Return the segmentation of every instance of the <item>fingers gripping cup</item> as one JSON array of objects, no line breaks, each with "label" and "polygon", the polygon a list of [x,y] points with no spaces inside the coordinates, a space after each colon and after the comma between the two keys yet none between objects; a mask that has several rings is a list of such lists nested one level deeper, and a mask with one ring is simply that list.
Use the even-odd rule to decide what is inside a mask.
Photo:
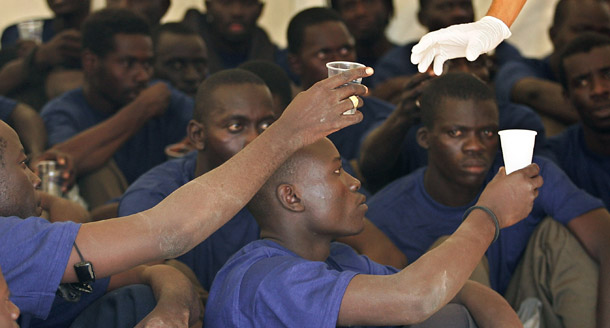
[{"label": "fingers gripping cup", "polygon": [[532,163],[533,152],[537,131],[517,129],[512,129],[510,130],[505,130],[499,131],[501,145],[506,172],[506,175],[523,168]]},{"label": "fingers gripping cup", "polygon": [[[365,67],[365,65],[358,63],[354,62],[342,61],[336,61],[332,62],[325,63],[328,70],[328,78],[341,73],[348,70],[356,68]],[[351,96],[350,99],[354,105],[354,108],[343,113],[343,115],[348,115],[355,114],[358,103],[356,101],[358,98],[354,96]],[[360,84],[363,78],[360,78],[349,82],[354,83]]]}]

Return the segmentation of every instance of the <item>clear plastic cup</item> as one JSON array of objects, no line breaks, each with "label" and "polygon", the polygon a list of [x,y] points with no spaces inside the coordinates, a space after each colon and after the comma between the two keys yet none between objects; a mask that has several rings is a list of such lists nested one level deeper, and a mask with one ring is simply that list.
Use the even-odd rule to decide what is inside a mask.
[{"label": "clear plastic cup", "polygon": [[[356,68],[365,67],[365,65],[359,63],[346,61],[335,61],[326,63],[326,66],[328,70],[328,78],[341,73],[348,70]],[[342,114],[347,115],[355,114],[356,110],[355,108],[347,111]],[[360,84],[363,78],[359,78],[348,83],[355,83]]]},{"label": "clear plastic cup", "polygon": [[43,24],[43,20],[27,20],[17,24],[17,28],[19,33],[19,39],[24,40],[30,40],[34,41],[39,44],[42,43]]},{"label": "clear plastic cup", "polygon": [[499,131],[501,145],[506,172],[506,175],[523,168],[532,163],[533,151],[537,132],[532,130],[514,129],[506,130]]}]

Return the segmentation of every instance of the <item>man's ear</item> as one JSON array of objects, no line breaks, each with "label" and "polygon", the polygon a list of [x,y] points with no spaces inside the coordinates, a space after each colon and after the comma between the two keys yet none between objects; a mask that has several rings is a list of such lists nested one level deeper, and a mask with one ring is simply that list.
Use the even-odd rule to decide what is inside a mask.
[{"label": "man's ear", "polygon": [[301,76],[302,74],[302,67],[301,62],[297,55],[290,53],[288,53],[287,57],[291,71],[297,75],[297,76]]},{"label": "man's ear", "polygon": [[198,122],[195,120],[191,119],[187,126],[187,135],[190,141],[199,152],[205,149],[205,129],[202,123]]},{"label": "man's ear", "polygon": [[305,210],[304,206],[293,185],[289,184],[282,184],[277,187],[276,192],[276,196],[284,208],[290,211],[295,212],[302,212]]},{"label": "man's ear", "polygon": [[417,130],[416,138],[419,145],[423,148],[427,150],[429,147],[428,137],[429,135],[429,130],[424,125]]}]

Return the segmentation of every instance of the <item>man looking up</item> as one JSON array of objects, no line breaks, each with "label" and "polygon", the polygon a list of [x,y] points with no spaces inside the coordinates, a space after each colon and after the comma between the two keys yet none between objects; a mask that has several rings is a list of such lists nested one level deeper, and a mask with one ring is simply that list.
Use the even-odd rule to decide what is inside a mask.
[{"label": "man looking up", "polygon": [[548,141],[554,152],[560,166],[578,187],[582,188],[594,196],[601,198],[605,204],[606,208],[610,208],[610,150],[610,114],[607,107],[610,102],[610,85],[609,81],[610,63],[610,37],[603,35],[591,33],[586,33],[576,38],[568,44],[560,57],[559,76],[565,95],[577,111],[580,119],[578,124],[569,128],[563,133]]},{"label": "man looking up", "polygon": [[[479,326],[519,326],[520,322],[508,304],[497,294],[479,284],[464,283],[493,238],[494,225],[484,211],[473,211],[454,235],[431,254],[410,265],[402,271],[375,263],[366,257],[358,255],[348,246],[331,241],[336,238],[358,234],[364,227],[364,216],[367,209],[364,196],[358,192],[360,185],[359,181],[343,171],[338,151],[328,139],[323,139],[297,152],[280,167],[255,196],[248,207],[254,215],[261,228],[261,240],[249,244],[230,259],[217,275],[211,290],[205,322],[206,327],[249,327],[276,326],[299,327],[307,326],[326,327],[363,325],[380,326],[414,324],[425,320],[451,301],[464,304],[470,311]],[[501,169],[492,185],[486,189],[478,204],[491,207],[501,221],[501,226],[511,225],[526,215],[542,182],[536,165],[532,165],[515,174],[507,176]],[[513,196],[500,200],[502,193],[508,193]],[[457,323],[450,319],[442,324]]]},{"label": "man looking up", "polygon": [[[297,96],[275,123],[240,152],[223,164],[181,187],[156,206],[144,212],[127,217],[82,224],[70,222],[54,223],[35,217],[41,211],[34,187],[40,182],[25,164],[27,159],[15,133],[6,124],[0,123],[0,158],[4,165],[0,165],[0,192],[3,205],[13,210],[2,214],[16,216],[0,218],[0,262],[15,302],[23,313],[43,318],[47,316],[59,284],[83,281],[72,268],[84,260],[91,262],[97,278],[101,279],[130,269],[137,265],[179,256],[196,246],[225,223],[243,207],[277,167],[296,150],[317,140],[330,133],[361,120],[363,115],[358,111],[353,115],[340,115],[354,106],[348,98],[353,95],[360,96],[367,92],[364,86],[354,85],[338,88],[349,81],[371,75],[373,69],[363,68],[349,71],[321,82]],[[36,249],[43,249],[53,252],[51,256]],[[43,272],[45,279],[38,278]]]},{"label": "man looking up", "polygon": [[206,77],[207,73],[207,48],[201,36],[187,26],[180,23],[167,23],[157,27],[153,32],[152,38],[154,47],[155,58],[153,65],[155,78],[163,79],[169,82],[173,86],[187,95],[194,98],[197,92],[197,88]]},{"label": "man looking up", "polygon": [[49,142],[54,150],[58,150],[72,156],[80,187],[81,193],[92,209],[122,194],[129,183],[155,165],[165,161],[164,146],[180,141],[184,136],[186,125],[192,114],[193,100],[182,93],[170,88],[164,83],[151,84],[153,56],[153,48],[148,25],[140,16],[126,9],[104,9],[90,15],[83,26],[83,69],[85,73],[85,83],[83,87],[66,93],[47,104],[41,114],[47,128]]},{"label": "man looking up", "polygon": [[[422,126],[417,132],[417,142],[428,151],[428,165],[390,184],[375,195],[369,203],[371,221],[389,236],[410,260],[416,260],[429,249],[438,238],[454,233],[461,223],[462,213],[482,197],[481,191],[502,164],[498,151],[498,110],[492,90],[478,79],[468,74],[455,73],[439,77],[430,82],[421,97]],[[610,216],[602,202],[574,186],[561,170],[543,157],[534,156],[534,162],[539,165],[544,184],[527,218],[514,226],[501,232],[498,241],[492,244],[486,252],[488,278],[484,282],[506,297],[514,308],[518,308],[523,300],[529,297],[537,297],[543,303],[542,320],[547,327],[595,327],[595,309],[598,308],[598,327],[604,327],[608,297],[606,292],[610,257],[609,250]],[[594,298],[599,294],[599,304]]]},{"label": "man looking up", "polygon": [[274,61],[278,50],[277,46],[271,42],[266,32],[256,24],[265,5],[259,0],[204,0],[206,14],[201,13],[197,10],[191,9],[186,12],[183,22],[200,33],[208,47],[209,63],[209,70],[211,74],[223,69],[234,68],[243,62],[253,59],[261,59]]}]

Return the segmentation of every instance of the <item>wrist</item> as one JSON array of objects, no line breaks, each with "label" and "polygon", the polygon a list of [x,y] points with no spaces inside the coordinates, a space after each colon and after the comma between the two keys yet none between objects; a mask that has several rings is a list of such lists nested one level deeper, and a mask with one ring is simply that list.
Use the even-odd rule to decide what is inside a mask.
[{"label": "wrist", "polygon": [[485,16],[478,21],[489,27],[494,33],[502,38],[502,40],[509,38],[512,34],[510,29],[504,21],[493,16]]},{"label": "wrist", "polygon": [[493,239],[491,243],[493,243],[498,239],[500,231],[500,227],[499,222],[497,217],[493,211],[487,207],[482,205],[474,205],[476,206],[472,206],[465,211],[462,218],[463,221],[467,219],[472,211],[477,210],[479,210],[485,212],[488,217],[490,218],[494,225],[495,230]]}]

